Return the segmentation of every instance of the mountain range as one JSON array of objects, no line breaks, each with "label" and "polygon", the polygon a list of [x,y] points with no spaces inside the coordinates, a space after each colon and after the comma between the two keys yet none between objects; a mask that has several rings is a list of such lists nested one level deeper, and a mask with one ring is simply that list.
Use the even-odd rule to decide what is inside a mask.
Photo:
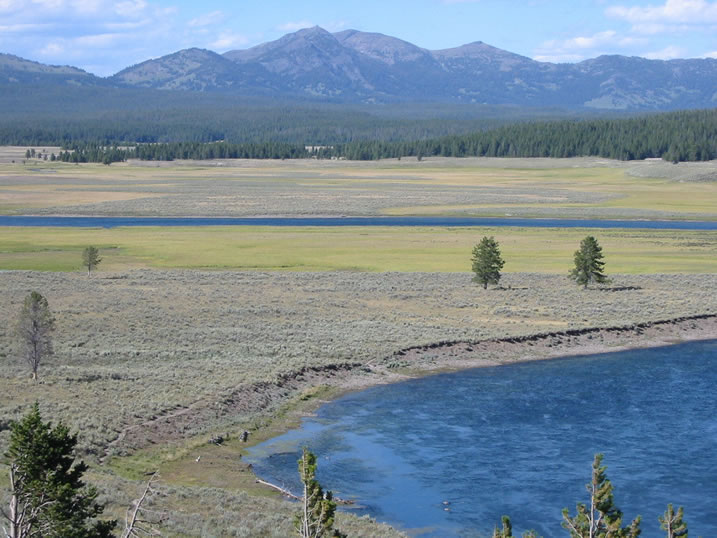
[{"label": "mountain range", "polygon": [[244,50],[233,50],[220,55],[208,50],[191,48],[129,67],[108,78],[101,78],[73,67],[49,66],[0,53],[0,84],[43,84],[147,88],[170,91],[219,92],[231,94],[360,103],[427,102],[501,104],[541,107],[564,107],[624,110],[665,110],[681,108],[709,108],[717,106],[717,59],[652,60],[636,57],[609,55],[572,64],[541,62],[478,42],[443,50],[428,50],[390,36],[353,30],[331,33],[318,26],[288,34],[279,39]]}]

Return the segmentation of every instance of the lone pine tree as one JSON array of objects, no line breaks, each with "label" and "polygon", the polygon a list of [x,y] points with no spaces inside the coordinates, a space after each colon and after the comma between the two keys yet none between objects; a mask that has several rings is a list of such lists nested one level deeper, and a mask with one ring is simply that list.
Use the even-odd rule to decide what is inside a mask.
[{"label": "lone pine tree", "polygon": [[53,354],[51,334],[55,326],[55,322],[48,305],[47,299],[34,290],[26,297],[21,310],[16,329],[21,354],[30,367],[33,381],[37,379],[39,366],[45,358]]},{"label": "lone pine tree", "polygon": [[592,466],[592,473],[591,482],[585,486],[590,496],[589,506],[582,503],[577,505],[577,514],[571,517],[567,508],[562,511],[563,527],[570,532],[571,538],[635,538],[640,535],[640,516],[633,520],[629,527],[623,529],[622,524],[623,513],[614,505],[613,487],[606,475],[606,466],[602,465],[603,454],[596,454]]},{"label": "lone pine tree", "polygon": [[473,248],[472,255],[472,269],[475,274],[473,281],[482,285],[485,290],[489,284],[498,284],[501,277],[500,271],[503,267],[505,263],[501,256],[498,244],[492,236],[488,237],[484,236],[478,244]]},{"label": "lone pine tree", "polygon": [[298,466],[300,478],[303,485],[303,496],[301,502],[301,511],[295,518],[295,527],[299,535],[303,538],[317,538],[340,537],[344,535],[339,531],[333,528],[336,504],[332,499],[331,491],[324,492],[315,476],[317,465],[315,455],[304,446],[302,456],[298,461]]},{"label": "lone pine tree", "polygon": [[70,434],[68,428],[61,424],[54,427],[49,423],[43,423],[37,402],[28,414],[18,422],[11,423],[9,447],[5,455],[9,469],[11,491],[8,512],[2,511],[7,521],[5,533],[10,538],[53,537],[78,538],[98,538],[111,537],[116,521],[99,521],[94,519],[103,512],[104,507],[96,502],[97,494],[95,489],[84,484],[82,477],[88,467],[83,462],[75,463],[74,452],[78,436]]},{"label": "lone pine tree", "polygon": [[575,267],[570,271],[570,277],[578,283],[587,288],[588,284],[593,282],[600,283],[606,282],[607,278],[604,272],[604,266],[602,250],[596,239],[592,236],[588,236],[581,241],[579,250],[574,253],[574,263]]},{"label": "lone pine tree", "polygon": [[88,276],[90,276],[91,271],[97,267],[103,259],[99,255],[99,250],[93,246],[89,246],[84,249],[82,258],[83,264],[87,269]]},{"label": "lone pine tree", "polygon": [[675,514],[675,512],[672,504],[668,504],[666,512],[663,516],[658,517],[662,529],[666,531],[667,538],[688,538],[688,530],[687,523],[683,520],[684,512],[683,506],[679,508]]}]

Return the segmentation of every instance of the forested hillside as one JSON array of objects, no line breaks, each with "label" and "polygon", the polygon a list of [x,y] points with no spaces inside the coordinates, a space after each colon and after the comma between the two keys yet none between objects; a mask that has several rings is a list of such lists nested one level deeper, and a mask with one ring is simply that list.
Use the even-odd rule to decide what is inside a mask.
[{"label": "forested hillside", "polygon": [[477,156],[500,157],[551,157],[560,158],[582,156],[595,156],[623,160],[658,158],[674,161],[695,161],[717,159],[717,109],[696,111],[684,111],[627,119],[546,122],[510,125],[487,131],[464,135],[450,136],[431,140],[390,143],[377,141],[346,144],[335,147],[333,154],[350,159],[362,160],[408,156],[441,156],[456,157]]},{"label": "forested hillside", "polygon": [[440,104],[355,105],[324,103],[313,100],[280,100],[257,97],[242,97],[194,92],[173,92],[156,90],[83,87],[78,88],[0,85],[0,145],[66,145],[92,143],[107,145],[166,142],[211,142],[222,141],[237,143],[273,141],[313,145],[323,145],[365,140],[399,141],[432,138],[454,134],[464,134],[521,121],[591,117],[600,117],[600,112],[505,106]]},{"label": "forested hillside", "polygon": [[660,158],[672,161],[703,161],[717,158],[717,109],[699,111],[688,111],[625,119],[539,122],[515,124],[465,135],[456,135],[433,139],[391,142],[382,140],[362,141],[321,146],[275,141],[241,143],[217,142],[213,143],[187,142],[140,144],[127,148],[97,144],[71,144],[58,156],[62,161],[81,162],[112,162],[133,158],[152,160],[240,158],[275,159],[309,158],[340,158],[354,160],[375,160],[385,158],[441,156],[450,157],[484,156],[493,157],[561,157],[594,156],[622,160]]}]

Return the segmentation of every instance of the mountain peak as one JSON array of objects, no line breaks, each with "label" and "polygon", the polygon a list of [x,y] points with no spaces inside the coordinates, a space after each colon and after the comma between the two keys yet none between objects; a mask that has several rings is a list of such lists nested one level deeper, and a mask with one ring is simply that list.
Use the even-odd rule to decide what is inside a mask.
[{"label": "mountain peak", "polygon": [[445,58],[465,58],[480,59],[484,60],[488,59],[509,58],[521,59],[529,61],[534,61],[529,58],[503,50],[480,41],[476,41],[458,47],[433,51],[434,56]]},{"label": "mountain peak", "polygon": [[409,62],[428,59],[431,57],[429,52],[406,41],[379,33],[370,33],[351,29],[332,34],[341,44],[369,57],[390,65],[403,62]]},{"label": "mountain peak", "polygon": [[[293,35],[320,35],[329,34],[331,33],[321,27],[322,26],[315,25],[316,26],[303,28],[296,31]],[[291,35],[293,34],[288,34]]]},{"label": "mountain peak", "polygon": [[623,56],[603,56],[575,64],[541,62],[477,41],[458,47],[433,51],[427,50],[395,37],[353,29],[332,33],[319,26],[300,29],[275,40],[244,50],[230,51],[221,56],[207,49],[189,48],[127,68],[109,79],[101,79],[71,67],[47,66],[0,53],[0,84],[56,85],[60,84],[133,86],[171,90],[230,92],[235,94],[328,99],[346,102],[460,102],[545,107],[551,106],[666,110],[678,108],[712,108],[717,102],[717,59],[686,59],[665,61]]},{"label": "mountain peak", "polygon": [[212,51],[195,47],[186,49],[155,59],[149,60],[127,68],[114,75],[112,79],[122,84],[163,89],[188,89],[200,91],[210,88],[220,88],[230,86],[234,83],[234,65],[231,61]]}]

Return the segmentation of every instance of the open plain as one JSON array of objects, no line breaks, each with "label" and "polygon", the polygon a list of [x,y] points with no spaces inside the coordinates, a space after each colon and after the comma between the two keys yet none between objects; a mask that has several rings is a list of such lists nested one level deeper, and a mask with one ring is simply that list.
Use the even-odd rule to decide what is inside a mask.
[{"label": "open plain", "polygon": [[[287,536],[294,507],[254,483],[253,474],[241,461],[240,431],[248,430],[252,443],[288,427],[325,399],[344,391],[435,371],[717,336],[717,232],[559,229],[277,228],[255,227],[70,229],[0,227],[0,356],[0,446],[6,443],[8,421],[20,416],[37,399],[46,418],[64,421],[80,434],[80,444],[114,516],[119,518],[142,486],[144,473],[159,468],[162,479],[152,506],[165,515],[162,528],[169,535]],[[419,162],[406,160],[375,163],[299,162],[134,163],[110,166],[49,163],[0,163],[0,212],[7,214],[202,216],[446,214],[698,219],[717,220],[715,164],[675,165],[660,162],[622,163],[593,159],[548,160],[430,159]],[[34,289],[46,296],[56,317],[55,354],[41,366],[39,383],[32,383],[17,352],[12,329],[24,297]],[[603,246],[611,283],[583,290],[566,278],[578,241],[591,232]],[[482,235],[495,235],[507,260],[501,286],[484,290],[470,281],[470,250]],[[364,518],[342,515],[341,529],[360,535],[391,536],[394,531]],[[104,260],[90,278],[80,268],[81,251],[86,245],[97,245]],[[208,437],[230,434],[222,446],[207,445]]]},{"label": "open plain", "polygon": [[139,161],[102,166],[28,160],[25,165],[0,162],[0,214],[168,216],[230,216],[453,215],[603,218],[714,220],[717,201],[714,185],[717,178],[715,163],[682,163],[675,165],[659,161],[623,162],[592,158],[561,159],[431,158],[418,162],[414,159],[361,162],[304,160],[279,161],[231,160],[202,162],[190,161],[167,162]]}]

